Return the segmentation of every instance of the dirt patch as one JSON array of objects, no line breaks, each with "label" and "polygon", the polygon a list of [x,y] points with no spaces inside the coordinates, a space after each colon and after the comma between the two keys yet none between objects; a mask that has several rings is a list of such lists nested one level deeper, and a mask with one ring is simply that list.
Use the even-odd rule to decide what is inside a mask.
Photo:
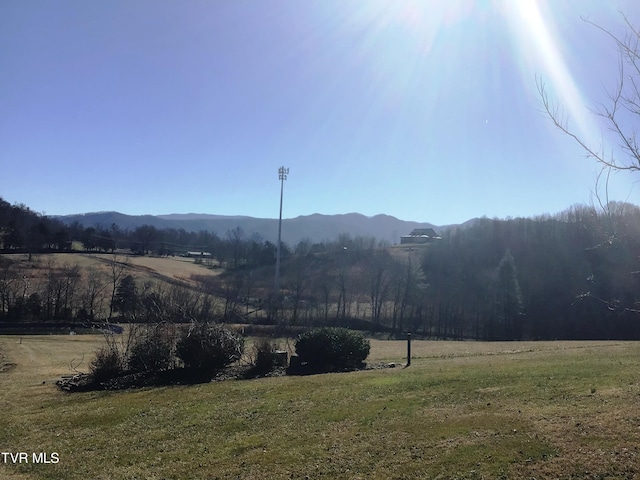
[{"label": "dirt patch", "polygon": [[16,366],[16,364],[14,363],[7,362],[0,359],[0,373],[2,373],[10,370]]},{"label": "dirt patch", "polygon": [[3,353],[1,348],[3,347],[0,344],[0,373],[5,372],[15,367],[15,364],[8,361],[6,357]]}]

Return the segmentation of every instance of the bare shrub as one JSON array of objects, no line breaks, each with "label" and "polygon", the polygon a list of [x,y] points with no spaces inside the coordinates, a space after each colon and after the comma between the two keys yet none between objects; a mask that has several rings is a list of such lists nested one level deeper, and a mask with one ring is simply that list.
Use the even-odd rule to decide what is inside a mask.
[{"label": "bare shrub", "polygon": [[123,373],[124,369],[124,360],[119,351],[108,347],[101,347],[96,351],[94,359],[90,363],[90,374],[94,381],[98,383],[111,379]]},{"label": "bare shrub", "polygon": [[276,352],[278,349],[278,345],[266,338],[261,338],[255,342],[252,348],[253,356],[252,354],[253,367],[256,372],[270,372],[276,365]]},{"label": "bare shrub", "polygon": [[130,370],[141,372],[157,372],[169,368],[172,362],[172,346],[170,340],[161,334],[160,329],[154,329],[146,335],[139,338],[131,349],[128,361],[128,366]]},{"label": "bare shrub", "polygon": [[211,324],[201,323],[192,325],[190,329],[179,339],[176,348],[176,354],[184,363],[186,368],[202,371],[217,371],[240,359],[244,350],[244,339],[238,334],[219,324]]}]

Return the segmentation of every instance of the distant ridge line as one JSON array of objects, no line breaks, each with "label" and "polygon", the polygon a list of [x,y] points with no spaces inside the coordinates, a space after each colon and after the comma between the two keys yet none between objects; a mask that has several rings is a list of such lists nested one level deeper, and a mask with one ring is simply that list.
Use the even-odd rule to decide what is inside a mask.
[{"label": "distant ridge line", "polygon": [[[160,229],[171,228],[194,232],[203,230],[213,232],[222,237],[230,230],[240,226],[246,236],[256,234],[265,240],[277,242],[277,219],[260,218],[245,216],[227,216],[211,214],[197,214],[129,215],[113,211],[93,212],[55,217],[67,224],[77,222],[85,227],[93,227],[110,228],[114,223],[124,230],[134,230],[143,225],[150,225]],[[425,222],[404,221],[385,214],[378,214],[371,217],[356,213],[326,215],[318,213],[283,219],[282,240],[293,247],[303,238],[317,243],[326,240],[334,240],[339,234],[348,234],[353,237],[360,236],[368,236],[394,244],[399,243],[401,237],[416,228],[432,228],[437,231],[442,230],[438,226]]]}]

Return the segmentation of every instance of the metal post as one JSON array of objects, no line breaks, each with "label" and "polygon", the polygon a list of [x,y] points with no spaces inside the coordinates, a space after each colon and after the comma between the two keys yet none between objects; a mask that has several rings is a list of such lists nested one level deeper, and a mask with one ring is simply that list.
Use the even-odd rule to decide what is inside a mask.
[{"label": "metal post", "polygon": [[275,294],[279,296],[280,288],[280,267],[281,245],[281,235],[282,217],[283,195],[283,186],[289,172],[289,168],[284,168],[286,167],[282,166],[278,168],[279,178],[281,182],[280,203],[279,217],[278,236],[276,258],[275,290]]},{"label": "metal post", "polygon": [[407,334],[407,360],[406,367],[410,366],[411,362],[411,334],[409,331]]}]

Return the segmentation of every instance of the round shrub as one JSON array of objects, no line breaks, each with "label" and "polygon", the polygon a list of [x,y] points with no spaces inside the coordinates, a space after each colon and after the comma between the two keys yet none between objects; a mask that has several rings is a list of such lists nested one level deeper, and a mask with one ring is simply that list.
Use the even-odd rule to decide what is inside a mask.
[{"label": "round shrub", "polygon": [[202,371],[219,370],[240,359],[244,350],[244,339],[238,334],[220,325],[200,324],[186,332],[178,341],[176,348],[176,356],[181,359],[187,368]]},{"label": "round shrub", "polygon": [[170,366],[172,358],[171,353],[171,344],[159,335],[148,335],[138,340],[131,349],[128,361],[128,365],[131,370],[142,372],[156,372],[167,369]]},{"label": "round shrub", "polygon": [[296,352],[301,362],[306,362],[309,367],[326,370],[352,368],[358,367],[364,362],[370,351],[370,342],[359,332],[342,328],[326,327],[308,331],[299,336],[295,345]]}]

